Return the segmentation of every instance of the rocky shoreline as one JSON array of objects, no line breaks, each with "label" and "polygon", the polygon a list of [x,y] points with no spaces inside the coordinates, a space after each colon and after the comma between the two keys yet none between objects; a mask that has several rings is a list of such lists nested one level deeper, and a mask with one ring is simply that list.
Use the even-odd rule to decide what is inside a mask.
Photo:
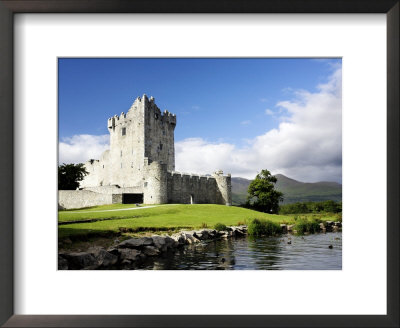
[{"label": "rocky shoreline", "polygon": [[[202,242],[237,237],[243,237],[247,235],[247,225],[229,227],[224,231],[218,231],[214,229],[203,229],[192,231],[181,231],[170,236],[166,235],[162,236],[156,235],[149,237],[132,238],[128,239],[108,248],[100,247],[92,247],[84,252],[59,252],[58,257],[58,270],[93,270],[122,269],[135,269],[149,257],[154,257],[161,256],[168,252],[173,252],[181,247]],[[321,233],[341,231],[341,223],[330,221],[320,224]],[[282,233],[298,233],[294,229],[294,225],[281,224]]]}]

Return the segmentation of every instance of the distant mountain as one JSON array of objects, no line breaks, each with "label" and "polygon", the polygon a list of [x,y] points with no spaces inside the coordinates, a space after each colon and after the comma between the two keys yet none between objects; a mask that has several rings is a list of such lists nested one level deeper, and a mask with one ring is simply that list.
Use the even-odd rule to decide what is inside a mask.
[{"label": "distant mountain", "polygon": [[[274,175],[277,178],[276,189],[284,193],[284,199],[283,204],[299,202],[332,200],[337,201],[342,201],[342,185],[335,182],[325,182],[307,183],[298,181],[285,176],[281,174]],[[247,190],[251,180],[238,177],[232,177],[232,198],[233,204],[237,205],[245,202],[247,194]]]}]

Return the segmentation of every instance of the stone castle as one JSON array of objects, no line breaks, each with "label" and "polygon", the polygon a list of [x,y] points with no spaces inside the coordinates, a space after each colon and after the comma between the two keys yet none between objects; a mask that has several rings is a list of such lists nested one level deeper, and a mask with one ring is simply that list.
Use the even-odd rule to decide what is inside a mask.
[{"label": "stone castle", "polygon": [[155,98],[144,95],[135,100],[128,112],[108,118],[108,130],[110,134],[110,149],[105,151],[98,160],[90,160],[85,163],[85,168],[89,173],[80,184],[80,191],[59,191],[59,205],[64,208],[73,208],[111,203],[139,203],[152,204],[175,203],[191,204],[196,203],[209,203],[231,205],[231,178],[230,174],[224,176],[222,171],[218,171],[211,175],[204,176],[175,172],[174,131],[177,123],[176,116],[166,110],[162,112],[155,103]]}]

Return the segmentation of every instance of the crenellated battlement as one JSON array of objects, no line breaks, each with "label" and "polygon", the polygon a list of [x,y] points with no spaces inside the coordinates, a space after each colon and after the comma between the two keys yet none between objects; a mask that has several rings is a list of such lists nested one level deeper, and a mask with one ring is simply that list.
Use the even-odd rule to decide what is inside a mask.
[{"label": "crenellated battlement", "polygon": [[215,177],[214,177],[210,175],[204,175],[189,173],[183,172],[174,171],[170,172],[167,172],[172,176],[170,177],[178,176],[182,177],[184,176],[188,176],[192,178],[198,178],[203,179],[203,178],[208,180],[209,179],[214,179],[215,181]]},{"label": "crenellated battlement", "polygon": [[176,126],[177,121],[176,119],[176,115],[166,110],[162,112],[155,102],[155,98],[153,97],[148,98],[146,94],[141,97],[137,97],[131,106],[127,113],[122,112],[120,115],[115,115],[112,117],[108,118],[107,125],[108,129],[114,131],[116,126],[120,125],[127,124],[132,121],[127,121],[128,116],[132,116],[131,113],[139,110],[143,111],[143,115],[149,112],[150,117],[154,117],[155,120],[160,119],[160,121],[164,123],[171,124],[173,127]]}]

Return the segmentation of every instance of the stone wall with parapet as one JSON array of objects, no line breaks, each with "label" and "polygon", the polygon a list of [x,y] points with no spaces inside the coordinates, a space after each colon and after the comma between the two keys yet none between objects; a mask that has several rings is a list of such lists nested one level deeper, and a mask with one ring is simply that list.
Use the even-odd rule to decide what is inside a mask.
[{"label": "stone wall with parapet", "polygon": [[168,172],[167,176],[168,186],[168,203],[182,203],[186,204],[195,203],[199,204],[203,203],[226,204],[221,201],[222,198],[215,178],[211,176],[205,176],[174,172]]},{"label": "stone wall with parapet", "polygon": [[[70,209],[88,207],[94,206],[101,205],[113,204],[113,195],[111,194],[103,194],[95,192],[84,190],[59,190],[59,195],[58,199],[59,209]],[[119,201],[115,198],[114,203]]]}]

